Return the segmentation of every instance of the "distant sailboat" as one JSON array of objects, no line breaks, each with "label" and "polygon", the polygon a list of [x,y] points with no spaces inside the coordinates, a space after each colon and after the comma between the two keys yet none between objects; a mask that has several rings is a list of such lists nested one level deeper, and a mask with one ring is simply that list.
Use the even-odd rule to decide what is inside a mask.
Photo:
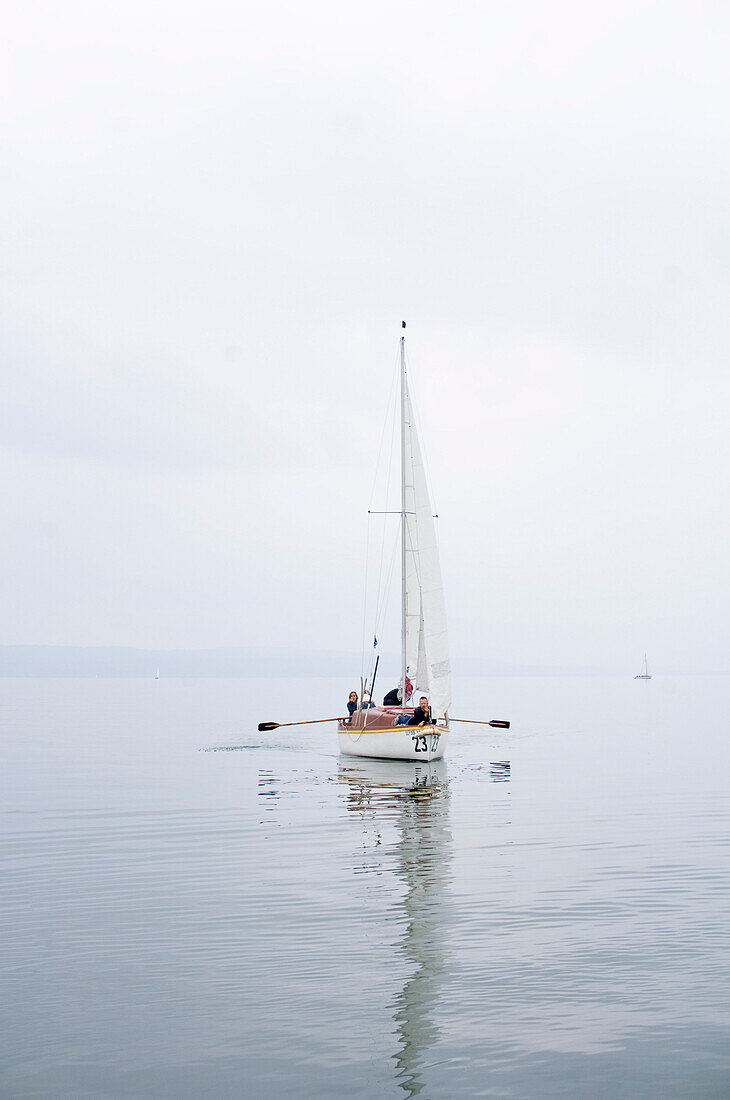
[{"label": "distant sailboat", "polygon": [[159,680],[160,677],[159,668],[157,668],[155,676],[155,680]]},{"label": "distant sailboat", "polygon": [[646,653],[645,653],[640,674],[637,675],[633,678],[638,679],[651,679],[652,676],[649,670]]}]

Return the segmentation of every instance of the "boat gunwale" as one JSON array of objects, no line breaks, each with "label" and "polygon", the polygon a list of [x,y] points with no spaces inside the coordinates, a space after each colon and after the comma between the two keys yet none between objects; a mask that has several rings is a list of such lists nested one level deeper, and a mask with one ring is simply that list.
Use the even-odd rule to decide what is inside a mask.
[{"label": "boat gunwale", "polygon": [[[427,725],[410,725],[406,723],[386,726],[368,723],[369,716],[378,719],[391,719],[398,715],[407,715],[412,718],[415,707],[389,707],[383,706],[368,708],[354,712],[350,720],[344,719],[338,719],[338,733],[348,733],[359,738],[362,734],[373,733],[405,732],[409,730],[422,730],[444,732],[448,732],[450,728],[446,719],[445,724],[431,723]],[[354,724],[355,717],[363,715],[362,724]]]}]

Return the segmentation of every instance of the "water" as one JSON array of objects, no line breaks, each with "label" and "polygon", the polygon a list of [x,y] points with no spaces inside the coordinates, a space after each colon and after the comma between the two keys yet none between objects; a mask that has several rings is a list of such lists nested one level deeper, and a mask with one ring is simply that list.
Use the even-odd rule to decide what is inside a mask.
[{"label": "water", "polygon": [[730,957],[727,678],[656,678],[648,683],[618,678],[500,678],[457,683],[455,714],[512,719],[510,732],[458,725],[446,761],[435,765],[400,765],[339,758],[332,726],[295,727],[258,735],[256,722],[338,714],[350,684],[330,681],[0,680],[3,850],[0,962],[3,990],[0,1024],[0,1092],[10,1097],[730,1097],[730,1010],[726,991]]}]

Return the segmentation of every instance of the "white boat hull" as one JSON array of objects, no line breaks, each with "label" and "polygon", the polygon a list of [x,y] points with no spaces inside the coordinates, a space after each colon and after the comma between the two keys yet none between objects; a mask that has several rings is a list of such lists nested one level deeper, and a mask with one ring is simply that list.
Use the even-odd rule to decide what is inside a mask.
[{"label": "white boat hull", "polygon": [[379,730],[366,731],[355,729],[344,731],[341,726],[338,730],[338,738],[340,751],[343,755],[356,757],[421,762],[428,762],[442,759],[448,744],[450,733],[449,729],[440,729],[404,726],[401,730]]}]

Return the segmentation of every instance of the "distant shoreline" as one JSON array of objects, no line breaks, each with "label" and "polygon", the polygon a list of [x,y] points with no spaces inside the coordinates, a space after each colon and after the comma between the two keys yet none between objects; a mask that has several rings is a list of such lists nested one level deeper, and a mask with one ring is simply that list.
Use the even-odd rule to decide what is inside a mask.
[{"label": "distant shoreline", "polygon": [[[87,647],[30,645],[10,646],[0,646],[0,678],[128,678],[153,679],[158,668],[160,678],[196,678],[341,677],[351,679],[361,668],[361,654],[350,652],[329,652],[292,648],[285,649],[242,647],[190,650],[185,649],[161,650],[126,647]],[[633,669],[559,667],[536,664],[519,665],[493,661],[461,660],[454,658],[451,666],[455,677],[494,676],[607,676],[634,677]],[[696,672],[690,669],[677,673],[667,669],[664,675],[727,675],[721,670]],[[398,667],[397,654],[383,654],[382,667]]]},{"label": "distant shoreline", "polygon": [[154,678],[158,668],[160,678],[203,678],[258,677],[298,675],[352,675],[352,669],[360,667],[360,655],[323,653],[292,649],[256,649],[249,647],[191,650],[161,650],[126,647],[18,646],[0,646],[0,677],[68,678]]}]

